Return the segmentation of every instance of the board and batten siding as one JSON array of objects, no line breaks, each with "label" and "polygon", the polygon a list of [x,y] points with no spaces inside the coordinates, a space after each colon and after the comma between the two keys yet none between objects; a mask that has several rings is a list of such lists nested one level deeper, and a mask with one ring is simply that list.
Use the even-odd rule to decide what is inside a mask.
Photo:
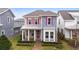
[{"label": "board and batten siding", "polygon": [[42,25],[43,27],[56,27],[57,22],[55,21],[57,21],[56,18],[57,17],[51,16],[52,18],[51,25],[49,26],[47,24],[46,18],[49,16],[42,16]]}]

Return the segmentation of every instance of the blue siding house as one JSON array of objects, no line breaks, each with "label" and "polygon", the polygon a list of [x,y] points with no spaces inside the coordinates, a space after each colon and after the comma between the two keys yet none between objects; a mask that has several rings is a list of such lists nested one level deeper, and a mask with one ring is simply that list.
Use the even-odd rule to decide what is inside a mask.
[{"label": "blue siding house", "polygon": [[14,34],[14,27],[13,29],[14,23],[14,17],[15,17],[11,10],[7,8],[0,8],[0,37],[2,35],[6,35],[8,37]]}]

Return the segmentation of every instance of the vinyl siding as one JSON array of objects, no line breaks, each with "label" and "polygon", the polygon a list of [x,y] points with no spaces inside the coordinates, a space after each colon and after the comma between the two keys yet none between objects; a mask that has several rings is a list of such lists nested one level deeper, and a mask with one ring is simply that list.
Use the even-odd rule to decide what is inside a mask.
[{"label": "vinyl siding", "polygon": [[[0,15],[1,23],[3,24],[2,29],[6,30],[5,31],[5,35],[8,36],[13,35],[14,31],[13,29],[12,31],[14,24],[14,17],[13,16],[10,11],[8,11]],[[13,17],[13,19],[10,20],[10,23],[8,23],[8,17]]]},{"label": "vinyl siding", "polygon": [[43,16],[42,19],[42,26],[44,27],[56,27],[56,22],[57,24],[56,20],[57,22],[56,17],[52,17],[52,18],[50,26],[49,26],[45,23],[48,22],[46,20],[46,16]]}]

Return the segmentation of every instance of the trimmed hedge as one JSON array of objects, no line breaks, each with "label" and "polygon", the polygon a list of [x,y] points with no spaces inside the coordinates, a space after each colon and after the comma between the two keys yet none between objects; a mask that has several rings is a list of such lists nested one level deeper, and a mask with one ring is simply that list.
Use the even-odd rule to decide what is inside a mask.
[{"label": "trimmed hedge", "polygon": [[53,46],[59,49],[62,49],[63,47],[61,43],[51,42],[42,42],[42,46],[52,46],[53,48]]},{"label": "trimmed hedge", "polygon": [[0,38],[0,50],[7,50],[11,48],[12,44],[5,35],[2,35]]},{"label": "trimmed hedge", "polygon": [[17,46],[33,46],[35,42],[33,41],[18,41]]}]

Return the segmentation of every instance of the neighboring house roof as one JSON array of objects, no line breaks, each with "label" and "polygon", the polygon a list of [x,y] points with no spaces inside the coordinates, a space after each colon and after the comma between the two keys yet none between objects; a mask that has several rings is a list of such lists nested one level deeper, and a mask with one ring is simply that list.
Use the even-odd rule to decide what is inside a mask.
[{"label": "neighboring house roof", "polygon": [[28,14],[24,15],[24,17],[27,16],[57,16],[57,14],[53,12],[49,11],[37,10]]},{"label": "neighboring house roof", "polygon": [[74,19],[71,14],[70,14],[66,11],[61,11],[57,12],[60,13],[64,20],[74,20]]},{"label": "neighboring house roof", "polygon": [[59,13],[61,11],[72,12],[79,12],[79,10],[60,10]]},{"label": "neighboring house roof", "polygon": [[19,19],[15,19],[14,22],[14,28],[18,28],[22,26],[24,23],[24,19],[22,18],[17,18]]},{"label": "neighboring house roof", "polygon": [[0,14],[2,14],[8,11],[9,10],[12,14],[14,16],[15,18],[15,16],[9,8],[0,8]]}]

